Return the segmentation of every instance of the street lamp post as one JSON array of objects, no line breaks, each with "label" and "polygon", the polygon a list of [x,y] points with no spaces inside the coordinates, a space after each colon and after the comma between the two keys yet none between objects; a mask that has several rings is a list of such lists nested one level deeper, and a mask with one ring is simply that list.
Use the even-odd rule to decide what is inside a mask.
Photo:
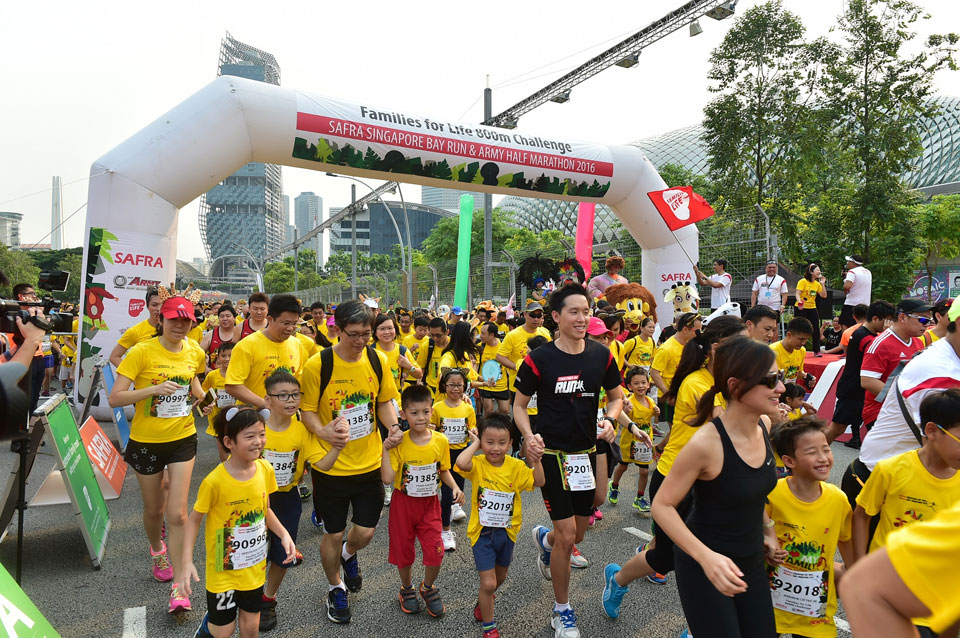
[{"label": "street lamp post", "polygon": [[260,292],[264,292],[264,281],[263,270],[257,258],[245,247],[235,242],[231,242],[232,245],[242,251],[253,263],[255,267],[255,273],[258,287]]},{"label": "street lamp post", "polygon": [[413,250],[410,231],[409,220],[404,198],[402,194],[402,189],[399,183],[397,183],[397,191],[400,198],[403,211],[407,243],[408,275],[407,277],[408,299],[407,303],[412,309],[415,304],[414,297],[413,272],[413,262],[412,264]]},{"label": "street lamp post", "polygon": [[[351,299],[357,299],[357,232],[356,228],[357,224],[357,217],[355,209],[351,216],[351,262],[352,266],[351,289]],[[352,183],[351,188],[351,208],[356,204],[356,187]]]}]

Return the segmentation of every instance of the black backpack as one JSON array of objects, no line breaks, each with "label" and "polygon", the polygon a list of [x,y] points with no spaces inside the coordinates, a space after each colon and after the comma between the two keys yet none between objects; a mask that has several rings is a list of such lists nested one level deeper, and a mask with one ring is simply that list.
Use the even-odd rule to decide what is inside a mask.
[{"label": "black backpack", "polygon": [[[332,377],[334,362],[334,354],[332,348],[324,348],[320,353],[321,366],[320,379],[319,397],[322,397]],[[373,369],[377,379],[377,390],[375,393],[374,401],[376,404],[376,397],[379,393],[380,386],[382,382],[383,371],[379,357],[373,346],[368,345],[366,348],[366,353],[371,366]],[[375,410],[377,424],[380,425],[379,414],[377,410]]]}]

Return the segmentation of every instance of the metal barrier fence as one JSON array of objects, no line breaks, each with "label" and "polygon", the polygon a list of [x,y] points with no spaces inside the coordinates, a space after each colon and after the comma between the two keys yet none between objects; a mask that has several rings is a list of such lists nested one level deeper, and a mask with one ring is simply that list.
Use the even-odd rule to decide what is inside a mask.
[{"label": "metal barrier fence", "polygon": [[[770,235],[769,222],[762,210],[752,208],[724,209],[697,225],[700,235],[699,266],[707,275],[712,274],[712,262],[719,257],[728,260],[728,271],[736,282],[748,279],[763,267],[768,258],[776,256],[775,238]],[[453,303],[457,261],[451,260],[413,269],[414,301],[407,300],[406,276],[402,272],[368,273],[358,276],[357,293],[380,299],[381,308],[397,302],[406,307],[426,307],[435,296],[437,305]],[[518,263],[537,253],[535,249],[510,253],[494,246],[494,260],[491,270],[492,302],[503,305],[513,294],[517,295],[518,306],[523,304],[528,292],[517,280]],[[618,254],[624,258],[626,266],[622,274],[631,281],[641,281],[641,248],[625,231],[621,231],[615,240],[594,248],[593,275],[603,271],[605,259],[612,254]],[[351,296],[350,286],[327,285],[299,291],[297,295],[306,306],[317,301],[337,303]],[[485,271],[482,256],[471,258],[468,297],[468,306],[472,308],[483,299]],[[545,258],[561,260],[574,255],[572,240],[570,248],[541,253]],[[701,296],[709,300],[709,288],[701,287]]]}]

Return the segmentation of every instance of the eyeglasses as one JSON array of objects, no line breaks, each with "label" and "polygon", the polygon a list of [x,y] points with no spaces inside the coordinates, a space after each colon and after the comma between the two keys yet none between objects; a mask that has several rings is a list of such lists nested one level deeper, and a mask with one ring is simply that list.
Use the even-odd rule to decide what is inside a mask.
[{"label": "eyeglasses", "polygon": [[445,387],[448,389],[462,389],[464,388],[464,384],[457,384],[447,383]]},{"label": "eyeglasses", "polygon": [[940,431],[942,432],[952,439],[958,443],[960,443],[960,438],[951,433],[946,429],[942,426],[938,424],[935,424]]},{"label": "eyeglasses", "polygon": [[343,331],[341,334],[346,337],[352,339],[356,339],[369,340],[372,336],[372,331],[368,331],[360,333],[354,333]]},{"label": "eyeglasses", "polygon": [[919,322],[921,326],[925,326],[933,322],[932,318],[919,315],[911,314],[907,314],[907,316],[915,319]]},{"label": "eyeglasses", "polygon": [[267,396],[273,397],[277,399],[282,402],[298,400],[303,396],[303,393],[298,391],[298,392],[289,393],[267,394]]},{"label": "eyeglasses", "polygon": [[771,373],[761,378],[758,382],[758,384],[762,385],[772,390],[776,388],[778,384],[784,381],[785,377],[783,370],[775,373]]}]

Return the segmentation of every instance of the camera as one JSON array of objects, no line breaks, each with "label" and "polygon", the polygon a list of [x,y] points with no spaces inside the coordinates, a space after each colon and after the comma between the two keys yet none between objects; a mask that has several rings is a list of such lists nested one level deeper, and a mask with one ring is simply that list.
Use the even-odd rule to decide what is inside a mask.
[{"label": "camera", "polygon": [[[15,334],[14,341],[19,343],[22,339],[16,324],[16,318],[20,317],[23,323],[31,323],[44,330],[49,334],[55,332],[71,332],[74,314],[58,312],[62,302],[48,297],[34,302],[21,301],[0,299],[0,332]],[[40,273],[38,284],[43,289],[53,291],[62,291],[66,289],[69,279],[69,273],[64,271],[46,271]],[[31,315],[24,307],[41,307],[45,318]],[[6,277],[1,273],[2,280],[6,282]]]}]

